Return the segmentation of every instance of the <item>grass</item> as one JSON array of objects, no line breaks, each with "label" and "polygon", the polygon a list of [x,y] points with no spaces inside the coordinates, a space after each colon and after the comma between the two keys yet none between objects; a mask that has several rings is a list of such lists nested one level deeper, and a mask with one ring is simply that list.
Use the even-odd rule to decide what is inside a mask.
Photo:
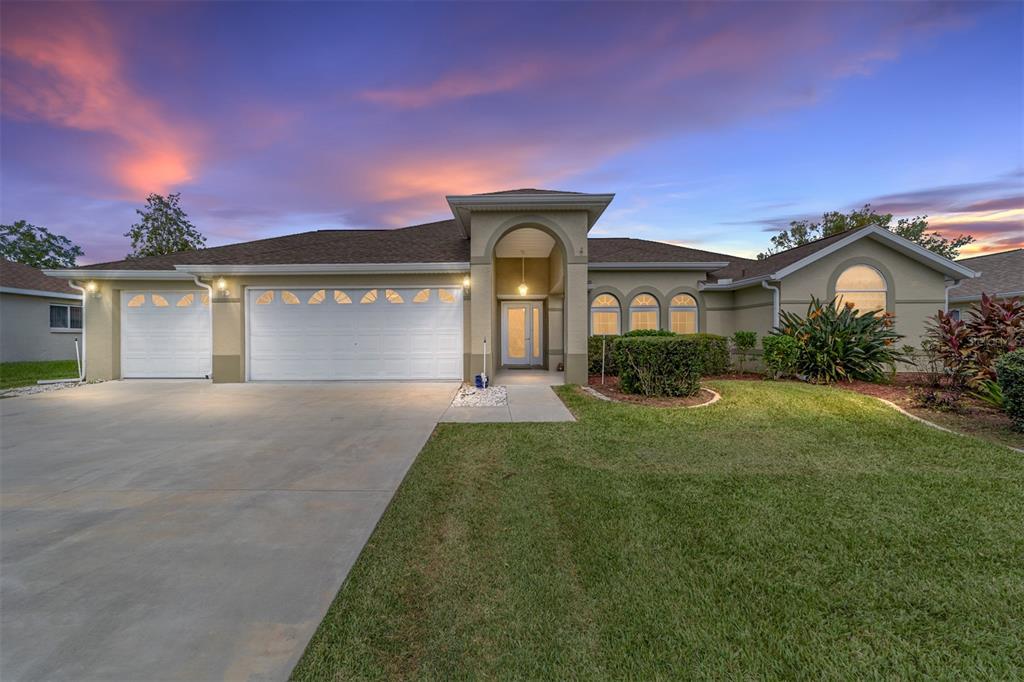
[{"label": "grass", "polygon": [[0,389],[8,389],[23,386],[36,384],[38,380],[72,378],[78,376],[78,369],[76,360],[58,360],[50,361],[12,362],[0,363]]},{"label": "grass", "polygon": [[1021,455],[975,438],[952,436],[916,423],[866,396],[808,385],[721,381],[712,385],[724,395],[719,405],[700,409],[663,409],[604,403],[564,386],[559,393],[579,419],[578,423],[441,425],[419,456],[292,674],[298,680],[369,678],[926,678],[1020,679],[1024,674],[1024,472]]}]

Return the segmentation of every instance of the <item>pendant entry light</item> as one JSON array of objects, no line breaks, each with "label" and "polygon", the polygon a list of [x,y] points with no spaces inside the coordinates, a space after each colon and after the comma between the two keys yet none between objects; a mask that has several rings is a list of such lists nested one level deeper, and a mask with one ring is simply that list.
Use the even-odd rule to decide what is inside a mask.
[{"label": "pendant entry light", "polygon": [[521,283],[518,287],[518,291],[520,296],[526,296],[528,292],[528,287],[525,281],[525,251],[521,251],[522,256],[521,259]]}]

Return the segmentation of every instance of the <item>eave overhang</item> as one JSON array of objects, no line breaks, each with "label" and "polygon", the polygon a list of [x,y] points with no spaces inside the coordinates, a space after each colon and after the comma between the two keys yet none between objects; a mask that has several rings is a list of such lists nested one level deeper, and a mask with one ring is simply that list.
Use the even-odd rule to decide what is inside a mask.
[{"label": "eave overhang", "polygon": [[726,267],[729,262],[596,262],[589,262],[587,270],[622,271],[642,270],[647,271],[653,270],[686,271],[698,271],[709,272]]}]

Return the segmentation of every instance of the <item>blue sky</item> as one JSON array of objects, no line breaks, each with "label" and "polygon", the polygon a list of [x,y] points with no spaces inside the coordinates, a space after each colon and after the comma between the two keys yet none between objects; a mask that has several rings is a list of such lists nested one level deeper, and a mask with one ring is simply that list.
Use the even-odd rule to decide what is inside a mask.
[{"label": "blue sky", "polygon": [[517,3],[61,4],[4,2],[1,6],[3,79],[0,217],[6,223],[22,217],[81,242],[88,263],[124,257],[128,244],[124,235],[148,192],[181,191],[185,207],[212,245],[318,228],[402,226],[447,217],[443,195],[525,187],[617,193],[594,235],[644,237],[748,256],[764,249],[773,230],[795,219],[870,203],[900,215],[928,214],[943,232],[976,234],[976,252],[1024,246],[1024,6],[1020,3]]}]

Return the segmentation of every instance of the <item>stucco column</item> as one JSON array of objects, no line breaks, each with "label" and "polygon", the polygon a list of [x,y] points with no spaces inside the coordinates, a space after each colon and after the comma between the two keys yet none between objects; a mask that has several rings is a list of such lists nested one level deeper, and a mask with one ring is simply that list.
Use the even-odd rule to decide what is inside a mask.
[{"label": "stucco column", "polygon": [[576,384],[587,384],[587,335],[588,327],[587,322],[588,306],[587,295],[588,265],[584,263],[568,263],[563,314],[565,330],[565,382]]},{"label": "stucco column", "polygon": [[480,373],[483,363],[484,340],[486,337],[488,354],[486,372],[489,377],[493,377],[495,373],[494,351],[495,347],[493,335],[495,326],[493,278],[493,266],[489,263],[472,263],[470,269],[471,284],[470,289],[471,303],[470,338],[467,352],[469,353],[466,380],[471,381],[474,375]]}]

